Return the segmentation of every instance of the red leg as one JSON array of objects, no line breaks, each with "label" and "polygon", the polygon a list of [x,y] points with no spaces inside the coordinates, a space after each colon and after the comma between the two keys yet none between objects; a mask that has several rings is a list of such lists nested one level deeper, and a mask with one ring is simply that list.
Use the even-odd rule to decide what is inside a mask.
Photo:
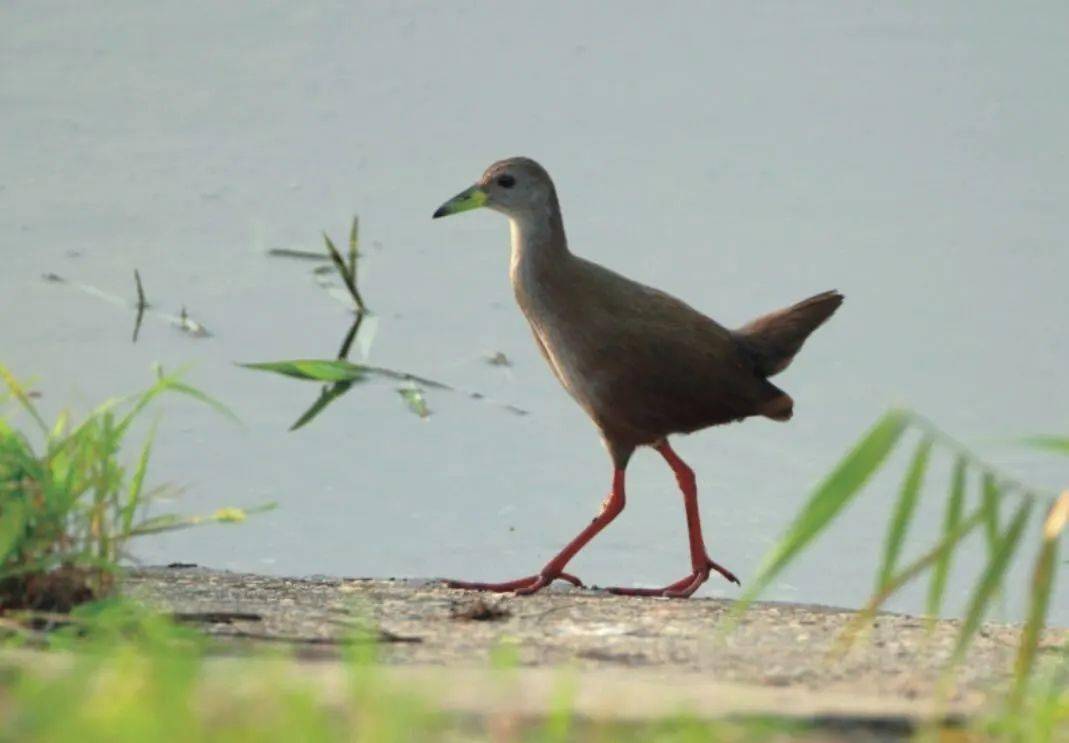
[{"label": "red leg", "polygon": [[660,596],[676,598],[690,597],[707,579],[713,569],[729,581],[739,584],[737,577],[728,570],[712,560],[707,553],[702,535],[698,507],[696,481],[693,471],[671,448],[666,440],[654,446],[673,470],[684,498],[692,570],[692,574],[662,589],[610,588],[610,592],[622,595],[651,596]]},{"label": "red leg", "polygon": [[566,565],[586,544],[612,521],[624,508],[625,503],[624,482],[624,469],[617,469],[614,473],[612,489],[598,516],[536,575],[501,583],[483,583],[456,581],[447,581],[448,587],[476,590],[500,592],[514,592],[521,596],[533,593],[548,585],[557,579],[562,579],[581,587],[582,583],[575,577],[563,572]]}]

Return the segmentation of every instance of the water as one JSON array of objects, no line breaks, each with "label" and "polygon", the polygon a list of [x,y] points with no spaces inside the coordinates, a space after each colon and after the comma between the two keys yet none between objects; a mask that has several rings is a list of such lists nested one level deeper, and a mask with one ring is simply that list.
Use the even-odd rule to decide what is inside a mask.
[{"label": "water", "polygon": [[[431,212],[499,157],[523,153],[540,159],[556,178],[574,251],[667,290],[731,325],[830,287],[846,292],[847,303],[777,382],[797,399],[791,424],[753,421],[680,439],[676,448],[698,471],[710,552],[746,580],[813,486],[878,414],[895,402],[915,406],[1012,473],[1051,490],[1069,482],[1069,461],[1020,450],[1005,440],[1020,433],[1067,431],[1065,315],[1069,99],[1064,95],[1069,9],[1055,2],[1025,14],[978,4],[518,4],[153,5],[117,3],[8,4],[0,19],[0,359],[42,391],[45,410],[84,406],[147,384],[151,362],[194,366],[188,377],[239,412],[244,430],[184,400],[166,404],[152,477],[184,484],[183,512],[278,500],[279,510],[238,527],[195,530],[140,543],[139,558],[263,572],[505,579],[532,572],[594,515],[610,481],[610,466],[591,426],[545,368],[507,287],[507,226],[497,214],[477,213],[431,222]],[[315,283],[308,264],[263,255],[271,247],[318,249],[321,228],[341,239],[354,211],[362,218],[361,286],[379,321],[369,361],[438,378],[531,410],[524,418],[456,394],[429,392],[430,419],[411,415],[389,384],[357,388],[300,433],[286,429],[317,394],[316,386],[237,368],[233,361],[332,356],[351,319],[348,310]],[[597,584],[666,584],[687,572],[683,516],[671,474],[647,451],[629,469],[629,507],[615,524],[573,562],[574,572]],[[871,587],[900,464],[769,590],[772,598],[858,605]],[[132,299],[135,267],[158,311],[187,311],[214,334],[198,340],[150,317],[132,345],[132,313],[40,276],[48,272]],[[920,507],[916,536],[932,536],[942,515],[942,480]],[[951,588],[957,606],[984,555],[977,544]],[[920,589],[897,600],[896,608],[918,609]],[[737,595],[714,578],[705,595]],[[497,351],[508,355],[510,368],[485,363]],[[1062,597],[1055,618],[1069,622],[1069,600]],[[1018,614],[1020,597],[1010,592],[1007,615]]]}]

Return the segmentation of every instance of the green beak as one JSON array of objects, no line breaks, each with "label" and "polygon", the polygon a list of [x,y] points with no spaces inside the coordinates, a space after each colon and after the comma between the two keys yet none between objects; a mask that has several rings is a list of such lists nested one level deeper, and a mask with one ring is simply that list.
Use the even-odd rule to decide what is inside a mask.
[{"label": "green beak", "polygon": [[433,218],[443,217],[478,208],[486,204],[488,197],[486,192],[477,186],[473,186],[458,194],[438,208],[433,214]]}]

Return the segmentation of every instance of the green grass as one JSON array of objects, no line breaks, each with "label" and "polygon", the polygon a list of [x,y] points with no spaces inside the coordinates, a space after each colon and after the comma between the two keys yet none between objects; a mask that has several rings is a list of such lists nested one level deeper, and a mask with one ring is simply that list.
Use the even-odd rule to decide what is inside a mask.
[{"label": "green grass", "polygon": [[[1034,559],[1028,598],[1029,608],[1017,655],[1011,703],[1022,704],[1035,664],[1039,639],[1045,625],[1058,559],[1059,543],[1069,517],[1069,489],[1059,495],[1021,483],[994,468],[928,421],[912,411],[895,409],[881,417],[815,490],[782,538],[775,544],[732,613],[737,620],[748,605],[821,534],[827,531],[841,511],[864,492],[864,485],[881,469],[907,432],[914,432],[920,439],[906,472],[886,530],[883,553],[874,591],[843,638],[844,648],[856,639],[881,606],[906,585],[929,573],[927,611],[932,620],[941,614],[953,557],[967,536],[982,530],[989,558],[980,568],[966,606],[951,664],[960,662],[1003,585],[1007,569],[1027,545],[1038,541],[1024,537],[1030,515],[1038,506],[1047,512]],[[925,476],[931,456],[944,452],[955,462],[945,492],[943,525],[936,542],[910,563],[899,565],[918,501],[925,494]],[[1025,439],[1025,443],[1048,450],[1069,453],[1063,438]]]},{"label": "green grass", "polygon": [[[127,451],[132,427],[157,397],[166,394],[184,395],[232,417],[224,407],[199,390],[183,382],[179,375],[166,375],[158,369],[156,381],[139,395],[105,402],[77,423],[68,412],[61,412],[53,423],[47,424],[25,387],[5,368],[0,365],[0,410],[8,407],[8,417],[0,417],[0,609],[22,608],[63,611],[82,601],[107,594],[131,538],[212,522],[242,521],[248,512],[235,508],[222,508],[208,516],[192,517],[169,514],[147,515],[148,506],[168,492],[166,487],[147,488],[146,477],[153,444],[155,425],[132,454]],[[18,429],[12,419],[18,409],[31,430]]]}]

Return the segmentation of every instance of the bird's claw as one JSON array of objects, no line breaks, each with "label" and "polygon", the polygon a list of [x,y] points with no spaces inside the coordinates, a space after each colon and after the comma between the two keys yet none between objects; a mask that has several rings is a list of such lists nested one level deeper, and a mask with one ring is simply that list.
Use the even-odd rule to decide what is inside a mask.
[{"label": "bird's claw", "polygon": [[660,597],[669,598],[689,598],[710,576],[712,571],[718,572],[727,580],[736,584],[741,585],[737,577],[729,570],[708,558],[705,565],[695,570],[689,575],[682,579],[662,588],[656,589],[617,587],[611,587],[604,589],[615,595]]},{"label": "bird's claw", "polygon": [[450,580],[445,581],[446,586],[450,588],[503,593],[512,592],[518,595],[530,595],[549,585],[556,580],[563,580],[579,588],[584,588],[584,583],[574,575],[564,572],[557,573],[542,573],[511,581],[496,583],[487,583]]}]

